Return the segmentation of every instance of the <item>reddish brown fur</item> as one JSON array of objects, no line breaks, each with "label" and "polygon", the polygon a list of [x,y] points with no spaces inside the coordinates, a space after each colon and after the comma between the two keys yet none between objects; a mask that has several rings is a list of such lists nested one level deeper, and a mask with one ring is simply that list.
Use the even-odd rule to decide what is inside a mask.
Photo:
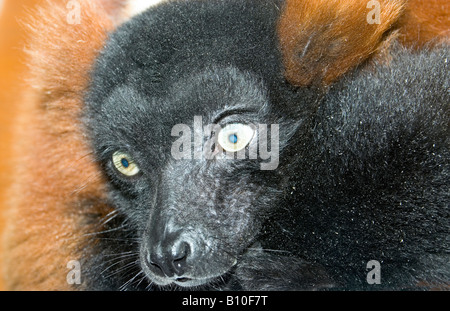
[{"label": "reddish brown fur", "polygon": [[299,86],[308,85],[327,85],[334,81],[343,74],[381,51],[385,52],[387,43],[391,42],[394,36],[399,35],[400,41],[407,45],[414,45],[420,47],[437,36],[444,37],[448,35],[449,23],[449,7],[448,0],[436,0],[432,1],[424,0],[379,0],[381,11],[380,24],[369,24],[366,19],[372,8],[368,6],[368,0],[287,0],[284,9],[278,28],[285,65],[285,76],[292,83]]},{"label": "reddish brown fur", "polygon": [[400,40],[404,45],[419,48],[430,43],[437,43],[444,40],[448,42],[450,34],[450,1],[446,0],[409,0],[405,12],[400,20],[400,24],[401,28],[400,33]]},{"label": "reddish brown fur", "polygon": [[[15,153],[19,159],[15,167],[15,182],[10,191],[10,207],[2,259],[3,275],[7,289],[22,290],[59,290],[70,289],[65,279],[68,272],[67,263],[71,260],[77,260],[82,253],[79,249],[79,244],[85,234],[93,230],[88,225],[81,227],[81,220],[86,213],[107,214],[107,207],[100,202],[103,196],[102,185],[97,168],[93,163],[84,137],[77,123],[82,101],[82,95],[88,84],[88,74],[96,54],[102,46],[107,32],[114,27],[111,19],[98,7],[88,0],[81,2],[81,25],[69,25],[66,18],[68,11],[64,2],[49,3],[38,11],[35,19],[30,25],[30,34],[31,42],[28,48],[30,59],[30,89],[20,106],[20,118],[16,121],[15,134]],[[87,207],[79,204],[87,198],[97,198],[99,204]]]}]

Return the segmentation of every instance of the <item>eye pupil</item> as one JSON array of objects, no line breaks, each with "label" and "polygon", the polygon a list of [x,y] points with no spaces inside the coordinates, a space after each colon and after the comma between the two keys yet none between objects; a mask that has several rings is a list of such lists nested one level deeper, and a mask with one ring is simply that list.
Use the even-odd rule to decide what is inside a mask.
[{"label": "eye pupil", "polygon": [[129,177],[137,175],[140,171],[139,167],[138,166],[134,161],[132,157],[128,154],[120,151],[116,151],[112,156],[112,163],[117,171],[122,174]]},{"label": "eye pupil", "polygon": [[228,124],[218,132],[217,139],[218,144],[227,152],[236,152],[242,150],[252,141],[255,131],[251,125],[236,123],[238,124]]},{"label": "eye pupil", "polygon": [[129,161],[125,158],[122,158],[121,161],[121,163],[124,168],[128,168],[130,164],[129,165]]},{"label": "eye pupil", "polygon": [[236,144],[238,140],[238,138],[236,134],[231,134],[229,137],[229,141],[234,144]]}]

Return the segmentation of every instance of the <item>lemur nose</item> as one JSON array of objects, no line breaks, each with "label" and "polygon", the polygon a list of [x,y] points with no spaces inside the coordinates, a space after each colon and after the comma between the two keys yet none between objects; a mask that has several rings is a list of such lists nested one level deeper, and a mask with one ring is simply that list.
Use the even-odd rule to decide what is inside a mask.
[{"label": "lemur nose", "polygon": [[187,272],[188,267],[187,260],[191,253],[191,248],[189,243],[181,239],[177,239],[171,243],[162,243],[158,246],[152,248],[148,251],[147,258],[149,268],[157,275],[169,277],[182,276]]}]

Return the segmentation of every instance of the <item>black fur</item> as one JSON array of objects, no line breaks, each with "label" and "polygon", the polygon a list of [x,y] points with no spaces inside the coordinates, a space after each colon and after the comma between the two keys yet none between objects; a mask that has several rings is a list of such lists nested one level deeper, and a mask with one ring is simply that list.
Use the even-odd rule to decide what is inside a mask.
[{"label": "black fur", "polygon": [[[410,288],[423,281],[442,285],[450,280],[449,253],[449,212],[448,131],[449,107],[448,48],[416,56],[402,50],[391,66],[380,68],[374,73],[361,71],[344,79],[324,95],[313,89],[296,89],[285,83],[276,33],[276,26],[281,0],[209,0],[171,2],[147,11],[119,28],[109,39],[96,64],[83,118],[96,156],[109,181],[109,202],[119,212],[100,229],[103,233],[93,237],[91,253],[83,265],[86,286],[92,289],[160,289],[173,288],[232,289],[290,289],[367,288],[365,264],[370,260],[379,260],[382,267],[382,288]],[[170,131],[177,124],[185,124],[193,128],[194,116],[201,116],[204,124],[279,124],[279,161],[275,170],[261,170],[262,160],[223,160],[219,153],[214,160],[175,160],[170,153],[175,140]],[[122,176],[114,167],[111,158],[115,151],[127,152],[138,163],[141,173],[131,178]]]},{"label": "black fur", "polygon": [[[442,47],[434,51],[415,54],[401,49],[394,55],[395,59],[389,66],[379,65],[375,72],[365,71],[355,73],[345,78],[332,88],[321,103],[310,129],[309,137],[298,143],[295,173],[292,177],[291,199],[286,202],[292,219],[285,224],[286,215],[281,215],[278,225],[286,234],[280,240],[294,240],[299,257],[321,264],[339,288],[378,289],[403,289],[414,288],[421,282],[423,288],[446,288],[450,281],[450,216],[449,133],[450,108],[449,47]],[[372,259],[381,263],[381,285],[368,285],[366,265]]]}]

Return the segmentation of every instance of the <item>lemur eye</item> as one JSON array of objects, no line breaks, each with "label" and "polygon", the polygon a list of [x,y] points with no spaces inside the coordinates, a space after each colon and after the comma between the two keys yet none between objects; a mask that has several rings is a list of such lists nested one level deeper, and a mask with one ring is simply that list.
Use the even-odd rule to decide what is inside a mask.
[{"label": "lemur eye", "polygon": [[254,135],[254,130],[251,126],[244,124],[229,124],[224,127],[218,134],[218,142],[223,149],[230,152],[236,152],[241,150],[245,148],[249,144],[252,139]]},{"label": "lemur eye", "polygon": [[129,154],[120,151],[116,151],[112,156],[112,161],[116,169],[122,174],[126,176],[131,177],[137,175],[140,171],[139,167],[137,165],[134,161]]}]

